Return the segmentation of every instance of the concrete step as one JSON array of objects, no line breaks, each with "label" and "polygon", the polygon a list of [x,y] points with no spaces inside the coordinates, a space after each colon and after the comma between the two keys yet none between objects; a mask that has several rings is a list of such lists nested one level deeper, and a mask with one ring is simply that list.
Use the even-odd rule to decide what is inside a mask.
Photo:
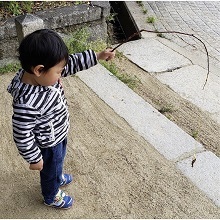
[{"label": "concrete step", "polygon": [[[172,122],[160,113],[132,90],[119,80],[102,66],[99,63],[98,65],[87,70],[77,74],[84,83],[89,87],[120,116],[125,119],[132,128],[136,131],[148,142],[154,146],[156,150],[160,152],[167,160],[173,161],[177,169],[178,169],[186,176],[201,190],[220,208],[220,177],[219,173],[220,167],[220,159],[213,153],[209,151],[206,151],[202,145]],[[192,168],[193,156],[196,152],[197,158]]]}]

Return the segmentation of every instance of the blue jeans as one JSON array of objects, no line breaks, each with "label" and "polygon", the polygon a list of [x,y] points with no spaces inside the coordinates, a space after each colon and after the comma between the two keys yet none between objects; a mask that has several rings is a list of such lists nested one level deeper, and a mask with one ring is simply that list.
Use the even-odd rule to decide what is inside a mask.
[{"label": "blue jeans", "polygon": [[56,194],[58,193],[59,188],[62,181],[63,164],[66,153],[67,138],[57,145],[53,147],[45,148],[41,148],[41,152],[43,157],[44,162],[42,171],[40,172],[41,186],[42,194],[46,203],[52,203]]}]

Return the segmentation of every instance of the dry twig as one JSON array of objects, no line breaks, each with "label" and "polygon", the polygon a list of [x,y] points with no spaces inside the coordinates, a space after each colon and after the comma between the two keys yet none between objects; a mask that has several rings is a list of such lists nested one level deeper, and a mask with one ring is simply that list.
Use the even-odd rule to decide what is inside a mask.
[{"label": "dry twig", "polygon": [[133,34],[126,40],[121,43],[111,50],[113,51],[115,50],[123,44],[129,41],[134,37],[140,34],[140,32],[146,32],[162,34],[165,33],[178,34],[190,36],[195,38],[200,41],[203,45],[205,49],[207,57],[207,74],[205,82],[203,86],[203,90],[207,82],[210,70],[209,63],[209,56],[207,48],[204,42],[193,34],[183,33],[185,32],[171,31],[154,31],[142,29],[141,31],[140,29],[140,31]]}]

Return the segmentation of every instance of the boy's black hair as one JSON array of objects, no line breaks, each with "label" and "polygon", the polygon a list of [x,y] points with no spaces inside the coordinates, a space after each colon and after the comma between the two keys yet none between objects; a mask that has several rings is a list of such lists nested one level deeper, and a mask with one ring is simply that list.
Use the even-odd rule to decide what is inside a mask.
[{"label": "boy's black hair", "polygon": [[68,50],[65,44],[59,35],[54,31],[47,29],[42,29],[34,32],[26,36],[22,41],[20,45],[18,50],[19,52],[19,59],[21,63],[22,68],[29,73],[33,73],[32,72],[31,68],[36,66],[38,65],[42,65],[44,66],[43,71],[44,73],[46,71],[57,64],[63,60],[68,61]]}]

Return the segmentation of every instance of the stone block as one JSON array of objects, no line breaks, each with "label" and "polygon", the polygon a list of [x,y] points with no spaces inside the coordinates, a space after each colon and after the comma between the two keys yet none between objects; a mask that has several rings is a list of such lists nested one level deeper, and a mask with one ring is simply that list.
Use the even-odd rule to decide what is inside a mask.
[{"label": "stone block", "polygon": [[45,28],[44,27],[44,23],[42,19],[34,15],[30,14],[26,14],[24,15],[18,16],[15,20],[16,29],[19,42],[20,43],[23,38],[27,35],[37,30]]},{"label": "stone block", "polygon": [[98,7],[93,7],[83,4],[81,5],[74,6],[72,7],[68,7],[58,8],[51,10],[47,10],[35,13],[39,16],[39,17],[43,19],[46,28],[55,29],[59,28],[63,28],[67,26],[73,26],[90,22],[93,22],[98,20],[101,19],[101,9]]},{"label": "stone block", "polygon": [[107,1],[91,1],[91,5],[99,7],[102,9],[102,17],[106,17],[109,16],[110,12],[110,7],[111,9],[109,2]]}]

